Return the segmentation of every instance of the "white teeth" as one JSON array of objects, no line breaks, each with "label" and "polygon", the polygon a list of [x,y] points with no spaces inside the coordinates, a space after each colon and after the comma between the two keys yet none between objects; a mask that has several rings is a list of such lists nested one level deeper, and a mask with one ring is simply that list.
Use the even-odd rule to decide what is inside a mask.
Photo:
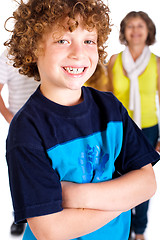
[{"label": "white teeth", "polygon": [[84,68],[76,68],[68,67],[64,67],[64,68],[68,73],[75,74],[79,74],[83,72],[84,70]]}]

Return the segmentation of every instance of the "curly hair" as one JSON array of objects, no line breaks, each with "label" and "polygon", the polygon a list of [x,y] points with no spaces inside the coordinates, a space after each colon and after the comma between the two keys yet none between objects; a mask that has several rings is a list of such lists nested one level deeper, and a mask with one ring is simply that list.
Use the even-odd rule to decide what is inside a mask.
[{"label": "curly hair", "polygon": [[152,45],[155,41],[156,29],[155,25],[152,20],[148,15],[148,14],[142,11],[137,11],[139,12],[134,11],[130,11],[121,22],[120,25],[120,30],[119,39],[122,44],[127,45],[128,45],[127,41],[125,37],[125,32],[126,26],[128,22],[131,18],[141,18],[146,23],[148,30],[148,36],[146,40],[146,45]]},{"label": "curly hair", "polygon": [[98,48],[99,58],[102,63],[107,55],[105,50],[106,46],[106,42],[111,29],[109,15],[109,8],[104,4],[102,0],[30,0],[26,3],[20,0],[19,6],[15,12],[13,12],[13,16],[7,19],[5,25],[7,31],[6,25],[7,21],[11,18],[13,18],[15,23],[12,32],[11,38],[3,44],[8,47],[8,52],[12,59],[14,67],[19,68],[19,72],[30,77],[34,77],[36,81],[40,81],[40,78],[36,62],[39,51],[38,44],[42,39],[45,32],[49,30],[55,25],[62,28],[64,21],[68,20],[67,21],[69,31],[73,31],[77,28],[79,23],[76,19],[77,14],[81,16],[83,27],[89,31],[95,28],[97,30],[98,38]]}]

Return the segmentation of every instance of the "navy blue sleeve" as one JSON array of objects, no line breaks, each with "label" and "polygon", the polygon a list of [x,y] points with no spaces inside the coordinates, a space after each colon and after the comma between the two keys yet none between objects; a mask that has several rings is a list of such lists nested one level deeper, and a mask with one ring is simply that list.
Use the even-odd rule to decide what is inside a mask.
[{"label": "navy blue sleeve", "polygon": [[62,210],[62,193],[60,181],[59,176],[56,171],[52,168],[51,162],[46,152],[40,137],[36,131],[36,127],[29,123],[27,129],[27,124],[25,127],[25,121],[23,118],[22,121],[17,121],[12,123],[9,132],[7,140],[7,150],[6,155],[9,173],[9,179],[14,211],[15,219],[16,222],[24,221],[28,218],[38,216],[55,213]]},{"label": "navy blue sleeve", "polygon": [[61,187],[59,182],[59,178],[55,171],[52,168],[49,161],[46,157],[43,151],[39,151],[38,149],[30,148],[24,146],[20,146],[7,153],[8,169],[9,169],[10,185],[15,217],[15,221],[17,222],[25,220],[27,218],[49,214],[57,212],[62,210],[61,203]]},{"label": "navy blue sleeve", "polygon": [[139,169],[144,166],[150,163],[154,164],[156,162],[160,159],[160,156],[154,149],[142,132],[137,126],[134,122],[129,116],[126,110],[123,106],[121,106],[122,108],[121,109],[123,121],[123,142],[121,151],[116,161],[115,166],[117,170],[121,174],[134,170]]}]

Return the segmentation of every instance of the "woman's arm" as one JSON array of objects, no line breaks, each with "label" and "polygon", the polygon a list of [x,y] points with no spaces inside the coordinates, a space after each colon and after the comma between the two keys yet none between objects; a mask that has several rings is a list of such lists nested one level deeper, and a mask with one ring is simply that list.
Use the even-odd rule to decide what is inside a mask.
[{"label": "woman's arm", "polygon": [[[160,104],[160,57],[157,57],[157,70],[158,74],[157,85],[158,92],[159,102],[159,106]],[[156,151],[160,152],[160,141],[157,142]],[[159,112],[160,114],[160,109]]]},{"label": "woman's arm", "polygon": [[160,57],[157,57],[157,71],[158,73],[157,86],[159,98],[159,104],[160,102]]},{"label": "woman's arm", "polygon": [[116,55],[112,55],[109,61],[107,66],[108,76],[108,80],[107,87],[108,91],[109,91],[113,92],[114,88],[113,90],[113,80],[112,71],[115,61],[117,57],[117,53]]},{"label": "woman's arm", "polygon": [[36,238],[36,239],[41,240],[66,240],[76,238],[85,235],[94,231],[100,228],[109,222],[120,214],[122,212],[108,212],[95,210],[83,209],[65,209],[60,212],[48,215],[27,219],[27,220],[32,231]]},{"label": "woman's arm", "polygon": [[132,171],[116,179],[105,182],[95,183],[78,184],[65,182],[62,183],[62,192],[63,206],[71,208],[84,208],[104,210],[113,211],[126,211],[147,200],[153,196],[156,190],[156,182],[154,172],[152,168],[151,164],[141,168],[142,169]]}]

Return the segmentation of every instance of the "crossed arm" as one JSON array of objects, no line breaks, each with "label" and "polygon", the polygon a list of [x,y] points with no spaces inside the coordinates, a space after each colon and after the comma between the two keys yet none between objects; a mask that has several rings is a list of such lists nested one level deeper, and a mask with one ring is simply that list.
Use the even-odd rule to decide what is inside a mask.
[{"label": "crossed arm", "polygon": [[132,208],[142,202],[147,200],[152,197],[156,190],[156,183],[153,170],[150,164],[140,169],[132,171],[129,173],[114,180],[98,183],[93,183],[79,184],[64,182],[62,184],[62,191],[63,205],[64,209],[61,212],[43,216],[31,218],[27,220],[32,231],[38,240],[64,240],[76,238],[94,231],[106,224],[122,212]]},{"label": "crossed arm", "polygon": [[147,200],[154,194],[156,186],[155,182],[154,173],[151,165],[148,165],[140,169],[132,171],[118,178],[109,181],[97,183],[75,184],[76,183],[64,182],[62,184],[62,191],[63,207],[68,208],[79,208],[96,209],[106,211],[120,211],[124,212]]}]

